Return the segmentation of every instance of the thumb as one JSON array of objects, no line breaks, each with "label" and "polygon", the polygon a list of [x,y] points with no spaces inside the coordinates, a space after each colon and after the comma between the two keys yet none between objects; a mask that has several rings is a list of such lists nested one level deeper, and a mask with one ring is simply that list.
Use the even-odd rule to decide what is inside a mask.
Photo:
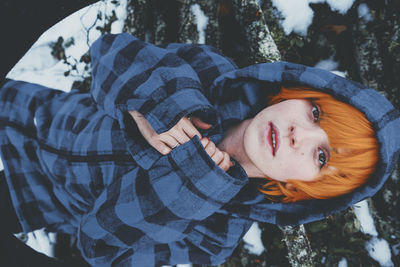
[{"label": "thumb", "polygon": [[204,122],[199,118],[194,116],[190,116],[190,120],[193,125],[197,128],[204,129],[202,130],[207,130],[212,127],[212,125]]}]

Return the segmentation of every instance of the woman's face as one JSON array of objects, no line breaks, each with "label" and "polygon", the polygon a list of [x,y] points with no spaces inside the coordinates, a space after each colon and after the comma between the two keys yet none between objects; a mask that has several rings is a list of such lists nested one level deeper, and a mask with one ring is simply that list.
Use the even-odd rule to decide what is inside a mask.
[{"label": "woman's face", "polygon": [[320,108],[310,101],[294,99],[295,100],[287,100],[268,107],[264,109],[255,116],[248,125],[244,133],[244,149],[252,167],[258,171],[257,177],[268,177],[275,180],[284,182],[289,179],[293,179],[305,181],[311,181],[323,170],[327,167],[330,149],[328,137],[325,132],[319,125]]}]

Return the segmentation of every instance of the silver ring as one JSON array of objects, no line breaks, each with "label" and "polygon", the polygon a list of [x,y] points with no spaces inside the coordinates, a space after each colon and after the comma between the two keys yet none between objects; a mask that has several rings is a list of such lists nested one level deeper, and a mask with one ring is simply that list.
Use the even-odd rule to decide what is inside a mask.
[{"label": "silver ring", "polygon": [[181,144],[178,142],[171,148],[173,149],[179,146]]}]

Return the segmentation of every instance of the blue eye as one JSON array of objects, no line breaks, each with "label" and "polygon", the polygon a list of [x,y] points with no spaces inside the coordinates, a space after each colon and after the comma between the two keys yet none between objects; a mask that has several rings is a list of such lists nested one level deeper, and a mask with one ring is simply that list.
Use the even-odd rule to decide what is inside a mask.
[{"label": "blue eye", "polygon": [[325,152],[321,149],[319,147],[318,152],[318,161],[320,165],[321,170],[322,168],[326,163],[327,161],[327,158]]},{"label": "blue eye", "polygon": [[312,108],[311,112],[312,110],[313,119],[315,123],[319,121],[320,115],[320,111],[317,105],[313,103],[312,104]]}]

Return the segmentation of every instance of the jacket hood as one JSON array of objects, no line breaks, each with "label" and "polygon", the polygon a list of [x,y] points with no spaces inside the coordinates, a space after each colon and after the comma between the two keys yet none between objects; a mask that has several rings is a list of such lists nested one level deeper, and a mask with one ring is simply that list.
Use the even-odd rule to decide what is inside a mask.
[{"label": "jacket hood", "polygon": [[340,101],[350,104],[365,114],[372,125],[379,143],[379,159],[375,171],[368,180],[366,184],[351,193],[326,200],[309,200],[292,203],[273,203],[268,200],[253,186],[246,186],[224,209],[238,216],[248,218],[258,221],[284,225],[291,225],[302,224],[322,219],[337,211],[342,210],[366,198],[373,196],[383,185],[394,169],[400,153],[400,118],[399,113],[385,97],[376,91],[358,83],[346,79],[324,70],[286,62],[277,62],[254,65],[226,73],[218,77],[211,86],[218,88],[222,91],[228,90],[233,88],[243,90],[243,94],[251,107],[251,115],[257,114],[265,104],[265,95],[274,93],[283,86],[289,86],[298,85],[310,87],[330,94]]}]

